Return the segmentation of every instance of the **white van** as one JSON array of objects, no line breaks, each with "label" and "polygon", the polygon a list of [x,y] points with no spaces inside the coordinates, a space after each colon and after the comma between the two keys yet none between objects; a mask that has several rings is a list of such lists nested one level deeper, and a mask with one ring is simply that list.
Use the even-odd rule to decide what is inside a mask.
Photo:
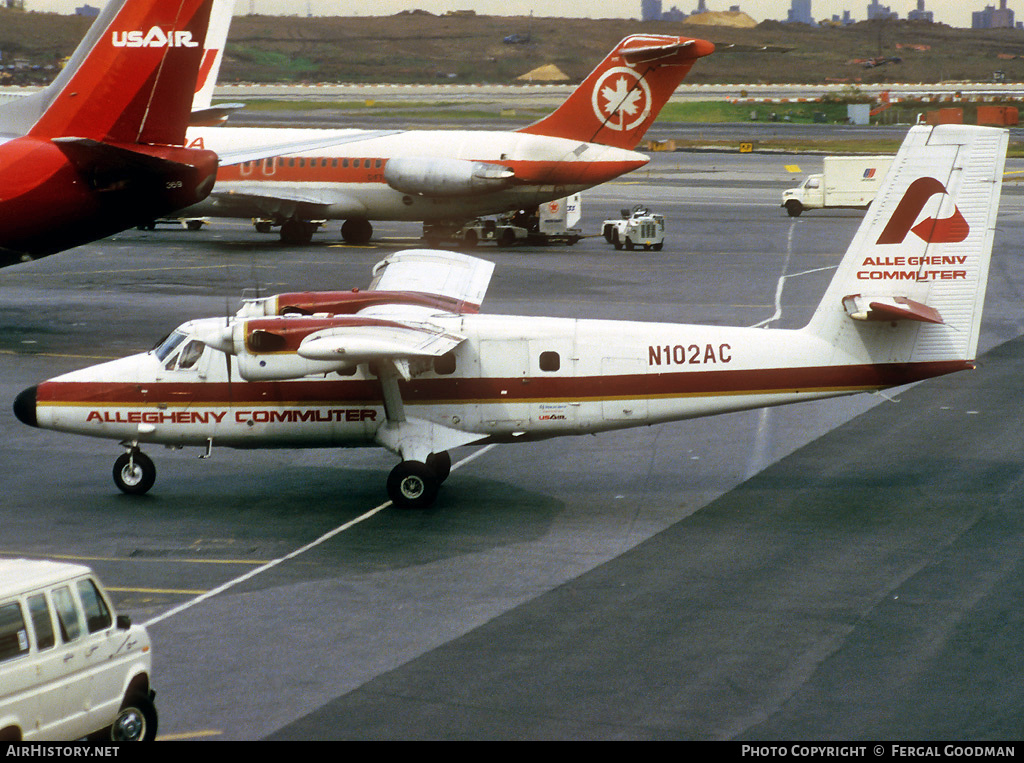
[{"label": "white van", "polygon": [[0,741],[67,741],[89,737],[119,741],[151,740],[156,736],[157,718],[150,681],[151,667],[150,639],[143,626],[132,626],[127,616],[117,616],[97,577],[84,565],[17,559],[0,561]]}]

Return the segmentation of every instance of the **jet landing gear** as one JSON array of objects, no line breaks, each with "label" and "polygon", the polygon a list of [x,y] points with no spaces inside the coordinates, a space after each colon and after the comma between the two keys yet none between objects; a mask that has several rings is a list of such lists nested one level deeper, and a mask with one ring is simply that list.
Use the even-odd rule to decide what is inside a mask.
[{"label": "jet landing gear", "polygon": [[405,509],[428,508],[433,505],[441,485],[449,475],[451,470],[451,456],[446,452],[429,454],[425,463],[417,461],[403,461],[392,470],[387,481],[388,496],[396,507]]},{"label": "jet landing gear", "polygon": [[126,494],[137,495],[145,494],[153,486],[156,476],[155,466],[150,458],[136,448],[132,448],[116,459],[113,469],[113,479],[118,488]]}]

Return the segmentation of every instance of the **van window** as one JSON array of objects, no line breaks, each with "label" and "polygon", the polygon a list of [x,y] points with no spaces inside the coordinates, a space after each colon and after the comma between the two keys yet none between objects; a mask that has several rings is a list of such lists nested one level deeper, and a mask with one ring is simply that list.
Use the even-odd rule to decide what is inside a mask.
[{"label": "van window", "polygon": [[29,649],[28,636],[21,608],[17,601],[0,606],[0,662],[12,659],[28,653]]},{"label": "van window", "polygon": [[81,634],[81,624],[78,612],[75,606],[69,587],[63,586],[53,590],[52,595],[54,604],[57,614],[63,641],[67,643],[78,639]]},{"label": "van window", "polygon": [[43,594],[37,594],[28,597],[29,611],[35,633],[37,649],[44,650],[53,647],[56,642],[52,619],[49,607]]},{"label": "van window", "polygon": [[80,599],[82,603],[86,619],[86,626],[89,633],[95,633],[109,628],[112,623],[110,611],[94,583],[91,579],[79,580],[77,586]]}]

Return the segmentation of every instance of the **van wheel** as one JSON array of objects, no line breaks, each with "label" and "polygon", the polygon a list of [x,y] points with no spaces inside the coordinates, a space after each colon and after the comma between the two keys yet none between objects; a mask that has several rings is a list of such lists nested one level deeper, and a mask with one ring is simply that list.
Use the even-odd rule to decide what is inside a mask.
[{"label": "van wheel", "polygon": [[126,700],[110,728],[110,739],[115,742],[136,741],[153,741],[156,737],[158,722],[155,706],[149,698],[142,695],[133,695]]},{"label": "van wheel", "polygon": [[802,213],[803,209],[801,202],[794,200],[788,200],[785,206],[790,217],[797,217]]},{"label": "van wheel", "polygon": [[139,450],[135,450],[130,453],[124,453],[116,460],[113,469],[113,479],[118,488],[124,493],[139,495],[146,493],[153,486],[156,476],[155,467],[151,459]]}]

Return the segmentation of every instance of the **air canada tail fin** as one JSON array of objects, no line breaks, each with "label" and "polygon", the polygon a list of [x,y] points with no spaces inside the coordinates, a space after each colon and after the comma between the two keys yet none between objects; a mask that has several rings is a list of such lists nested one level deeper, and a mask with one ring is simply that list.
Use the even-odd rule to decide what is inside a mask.
[{"label": "air canada tail fin", "polygon": [[629,149],[635,148],[672,94],[688,73],[696,60],[713,52],[714,44],[703,40],[662,35],[632,35],[622,40],[606,58],[552,114],[520,130],[525,133],[565,138]]},{"label": "air canada tail fin", "polygon": [[1008,139],[1006,130],[958,125],[911,128],[807,329],[835,347],[834,363],[951,363],[967,367],[976,355]]},{"label": "air canada tail fin", "polygon": [[110,0],[70,59],[68,64],[47,89],[18,103],[10,121],[27,123],[21,133],[43,138],[74,137],[104,142],[183,145],[213,0]]}]

